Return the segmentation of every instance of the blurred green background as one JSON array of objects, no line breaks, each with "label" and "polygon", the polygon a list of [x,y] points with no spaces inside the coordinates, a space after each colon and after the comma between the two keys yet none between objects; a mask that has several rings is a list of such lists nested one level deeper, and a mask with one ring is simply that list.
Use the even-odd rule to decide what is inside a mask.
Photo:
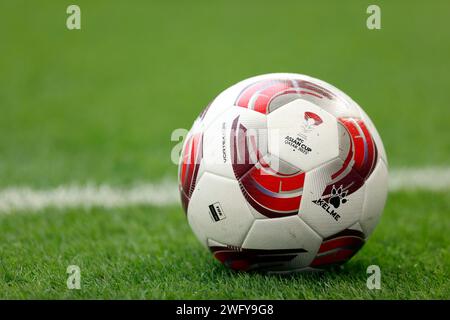
[{"label": "blurred green background", "polygon": [[[177,166],[171,163],[170,152],[175,143],[169,139],[175,128],[189,128],[202,108],[225,88],[247,77],[270,72],[303,73],[329,82],[344,91],[363,107],[375,123],[383,139],[391,168],[437,166],[448,167],[450,158],[450,77],[450,1],[239,1],[113,1],[1,0],[0,5],[0,188],[20,186],[48,189],[61,185],[92,183],[126,187],[137,183],[176,178]],[[299,275],[288,277],[233,273],[213,259],[194,237],[179,206],[164,207],[140,206],[121,208],[47,208],[39,212],[29,211],[0,215],[0,298],[288,298],[341,299],[380,298],[387,299],[448,298],[450,294],[449,191],[391,192],[380,225],[362,251],[341,269],[319,275]],[[380,265],[383,273],[382,291],[371,291],[366,288],[366,267],[372,264]],[[68,290],[66,269],[72,263],[82,268],[82,290]],[[81,6],[81,30],[68,31],[66,9],[71,3]],[[371,3],[381,6],[381,30],[368,30],[366,9]]]},{"label": "blurred green background", "polygon": [[[281,3],[270,1],[132,1],[27,1],[7,0],[0,3],[0,111],[0,185],[22,184],[40,186],[51,186],[72,181],[78,182],[95,181],[123,184],[165,176],[176,177],[176,167],[170,162],[170,150],[176,144],[169,139],[174,128],[189,128],[198,112],[223,89],[246,77],[269,72],[297,72],[317,77],[333,84],[351,96],[367,111],[380,131],[386,147],[391,167],[406,166],[446,165],[450,158],[450,110],[448,106],[450,45],[449,11],[450,2],[446,1],[375,1],[382,9],[382,30],[368,30],[366,25],[368,1],[285,1]],[[69,31],[66,27],[66,7],[73,3],[79,4],[82,14],[82,29]]]}]

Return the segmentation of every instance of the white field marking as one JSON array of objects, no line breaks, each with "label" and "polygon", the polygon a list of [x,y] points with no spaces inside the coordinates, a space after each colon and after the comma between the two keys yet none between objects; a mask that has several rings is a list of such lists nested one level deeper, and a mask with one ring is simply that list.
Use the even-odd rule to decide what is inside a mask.
[{"label": "white field marking", "polygon": [[425,167],[423,168],[398,168],[390,170],[389,175],[389,187],[390,191],[409,191],[418,190],[441,191],[450,190],[450,167]]},{"label": "white field marking", "polygon": [[[179,201],[178,187],[176,182],[168,180],[157,183],[151,183],[139,184],[129,188],[108,186],[104,184],[100,185],[89,184],[85,185],[64,185],[51,189],[40,190],[27,187],[10,187],[0,190],[0,213],[9,213],[17,211],[39,211],[50,207],[60,209],[101,207],[106,208],[116,208],[143,205],[160,206],[177,205]],[[450,190],[450,167],[431,167],[419,169],[395,169],[390,171],[389,184],[390,191],[403,191],[420,190],[443,191]]]},{"label": "white field marking", "polygon": [[88,209],[93,207],[114,208],[142,205],[165,206],[175,204],[179,202],[179,197],[177,184],[171,181],[166,180],[155,184],[151,183],[141,184],[128,188],[113,187],[105,184],[100,185],[88,184],[83,186],[75,185],[60,186],[53,189],[39,190],[26,187],[10,187],[0,191],[0,213],[5,213],[17,211],[39,211],[50,207],[59,209],[82,208]]}]

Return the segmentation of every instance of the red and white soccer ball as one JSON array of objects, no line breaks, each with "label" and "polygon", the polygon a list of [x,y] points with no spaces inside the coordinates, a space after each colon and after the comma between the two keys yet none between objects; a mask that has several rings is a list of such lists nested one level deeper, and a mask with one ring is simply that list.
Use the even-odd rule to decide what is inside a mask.
[{"label": "red and white soccer ball", "polygon": [[330,265],[344,263],[360,249],[377,224],[386,200],[388,175],[386,154],[380,136],[366,113],[349,97],[338,89],[323,81],[303,75],[282,73],[262,75],[244,80],[223,91],[209,104],[196,120],[184,143],[179,169],[179,184],[182,203],[191,227],[197,237],[222,263],[235,270],[261,270],[273,272],[283,272],[318,269]]}]

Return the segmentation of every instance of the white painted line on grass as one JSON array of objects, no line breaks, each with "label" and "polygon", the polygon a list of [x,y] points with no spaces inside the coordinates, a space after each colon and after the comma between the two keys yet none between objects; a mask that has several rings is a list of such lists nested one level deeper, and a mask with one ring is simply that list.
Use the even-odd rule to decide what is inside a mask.
[{"label": "white painted line on grass", "polygon": [[450,167],[425,167],[423,168],[399,168],[390,170],[389,175],[389,187],[390,191],[407,191],[420,190],[439,191],[450,190]]},{"label": "white painted line on grass", "polygon": [[[159,183],[151,183],[141,184],[128,188],[114,187],[107,185],[97,185],[89,184],[84,186],[76,185],[64,185],[51,189],[40,190],[27,187],[10,187],[0,190],[0,213],[6,213],[18,211],[39,211],[50,207],[62,209],[99,207],[108,208],[116,208],[142,205],[163,206],[179,204],[179,197],[177,183],[168,179]],[[450,168],[439,168],[432,167],[419,169],[396,169],[390,171],[390,191],[408,191],[420,189],[434,191],[450,191]]]},{"label": "white painted line on grass", "polygon": [[5,213],[16,211],[38,211],[50,207],[62,209],[77,208],[90,208],[94,207],[113,208],[142,205],[165,206],[175,204],[180,200],[176,183],[167,181],[162,182],[155,184],[150,183],[137,185],[130,188],[121,188],[104,185],[91,185],[79,186],[75,185],[61,186],[53,189],[39,190],[26,187],[13,187],[0,190],[0,212]]}]

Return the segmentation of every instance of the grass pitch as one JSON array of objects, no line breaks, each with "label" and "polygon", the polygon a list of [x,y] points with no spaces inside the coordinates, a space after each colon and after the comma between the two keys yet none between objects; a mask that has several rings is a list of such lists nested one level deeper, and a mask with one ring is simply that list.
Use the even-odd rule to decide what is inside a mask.
[{"label": "grass pitch", "polygon": [[[450,246],[447,232],[450,228],[450,222],[446,217],[450,202],[448,194],[421,193],[398,193],[391,195],[385,212],[380,224],[366,245],[351,261],[342,267],[318,274],[299,274],[284,276],[234,272],[226,268],[213,258],[195,239],[178,207],[159,209],[148,207],[139,207],[116,210],[99,209],[86,212],[75,210],[66,211],[50,210],[38,214],[2,216],[2,231],[0,235],[0,251],[2,255],[0,270],[0,290],[3,298],[109,298],[182,299],[187,298],[248,299],[359,299],[364,298],[387,299],[447,299],[450,295],[449,271],[450,259]],[[68,290],[66,286],[66,269],[68,265],[78,265],[81,270],[81,290]],[[366,285],[367,277],[366,268],[374,264],[381,268],[381,290],[369,290]]]},{"label": "grass pitch", "polygon": [[[382,11],[382,30],[370,31],[365,27],[367,3],[359,1],[340,3],[333,1],[244,2],[212,1],[169,2],[77,1],[82,11],[82,30],[69,32],[65,26],[67,2],[18,0],[0,2],[2,47],[0,53],[0,187],[25,186],[48,188],[63,184],[92,182],[123,186],[166,178],[175,179],[177,168],[170,161],[171,133],[174,128],[189,128],[196,115],[221,90],[246,77],[269,72],[296,72],[310,75],[334,84],[355,99],[373,119],[383,138],[391,167],[449,166],[450,140],[448,98],[450,53],[449,2],[378,1]],[[418,191],[391,193],[381,222],[364,248],[343,268],[319,274],[302,274],[286,276],[235,273],[222,266],[194,239],[180,207],[133,207],[121,209],[49,209],[39,212],[0,214],[0,298],[328,298],[449,299],[450,242],[449,231],[450,193]],[[71,263],[81,267],[82,290],[68,290],[66,269]],[[366,268],[372,264],[380,265],[382,290],[368,290]]]}]

